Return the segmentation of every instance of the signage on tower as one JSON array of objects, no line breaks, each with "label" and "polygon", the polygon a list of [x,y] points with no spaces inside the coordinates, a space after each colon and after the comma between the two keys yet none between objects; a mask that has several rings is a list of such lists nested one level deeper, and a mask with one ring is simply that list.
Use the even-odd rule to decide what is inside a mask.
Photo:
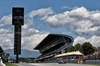
[{"label": "signage on tower", "polygon": [[24,8],[16,8],[14,7],[12,11],[12,25],[24,25]]}]

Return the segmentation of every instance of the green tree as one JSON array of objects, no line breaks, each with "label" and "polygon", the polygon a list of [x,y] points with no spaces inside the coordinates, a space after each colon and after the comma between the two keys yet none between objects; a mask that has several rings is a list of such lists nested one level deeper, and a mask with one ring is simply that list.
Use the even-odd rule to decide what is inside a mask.
[{"label": "green tree", "polygon": [[98,50],[97,47],[95,47],[93,46],[94,51],[97,51]]},{"label": "green tree", "polygon": [[99,51],[100,50],[100,46],[97,46],[97,50]]},{"label": "green tree", "polygon": [[74,46],[70,46],[67,50],[69,52],[76,51],[76,48]]},{"label": "green tree", "polygon": [[78,43],[75,45],[76,50],[82,52],[80,53],[84,53],[82,51],[82,45]]},{"label": "green tree", "polygon": [[84,55],[86,55],[90,54],[94,52],[94,49],[91,44],[92,43],[86,42],[84,44],[83,42],[82,48]]}]

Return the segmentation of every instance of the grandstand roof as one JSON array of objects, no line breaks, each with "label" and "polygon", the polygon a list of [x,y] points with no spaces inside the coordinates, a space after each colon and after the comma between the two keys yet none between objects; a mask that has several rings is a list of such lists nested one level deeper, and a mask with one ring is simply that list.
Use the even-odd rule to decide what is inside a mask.
[{"label": "grandstand roof", "polygon": [[4,51],[0,45],[0,53],[3,52],[4,52]]},{"label": "grandstand roof", "polygon": [[73,51],[75,52],[70,52],[57,55],[54,57],[60,57],[73,55],[79,55],[83,56],[83,54],[78,51]]},{"label": "grandstand roof", "polygon": [[49,42],[50,41],[56,38],[57,37],[61,36],[62,37],[69,37],[72,41],[72,43],[74,39],[70,36],[62,34],[50,34],[42,40],[34,49],[40,49],[41,47],[42,46],[43,46]]}]

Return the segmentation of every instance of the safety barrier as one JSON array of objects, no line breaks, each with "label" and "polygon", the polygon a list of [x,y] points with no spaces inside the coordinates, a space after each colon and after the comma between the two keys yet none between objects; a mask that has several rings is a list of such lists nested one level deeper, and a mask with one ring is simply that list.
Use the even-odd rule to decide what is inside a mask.
[{"label": "safety barrier", "polygon": [[86,60],[86,64],[100,64],[100,60]]}]

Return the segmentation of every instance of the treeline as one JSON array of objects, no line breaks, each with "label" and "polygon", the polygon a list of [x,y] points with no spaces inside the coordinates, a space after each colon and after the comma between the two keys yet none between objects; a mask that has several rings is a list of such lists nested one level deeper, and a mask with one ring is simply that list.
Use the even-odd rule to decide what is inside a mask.
[{"label": "treeline", "polygon": [[93,45],[89,42],[86,42],[82,44],[78,43],[74,46],[71,46],[67,49],[64,51],[70,52],[75,51],[79,51],[85,55],[88,55],[94,53],[96,51],[100,50],[100,47],[96,47],[92,46]]}]

